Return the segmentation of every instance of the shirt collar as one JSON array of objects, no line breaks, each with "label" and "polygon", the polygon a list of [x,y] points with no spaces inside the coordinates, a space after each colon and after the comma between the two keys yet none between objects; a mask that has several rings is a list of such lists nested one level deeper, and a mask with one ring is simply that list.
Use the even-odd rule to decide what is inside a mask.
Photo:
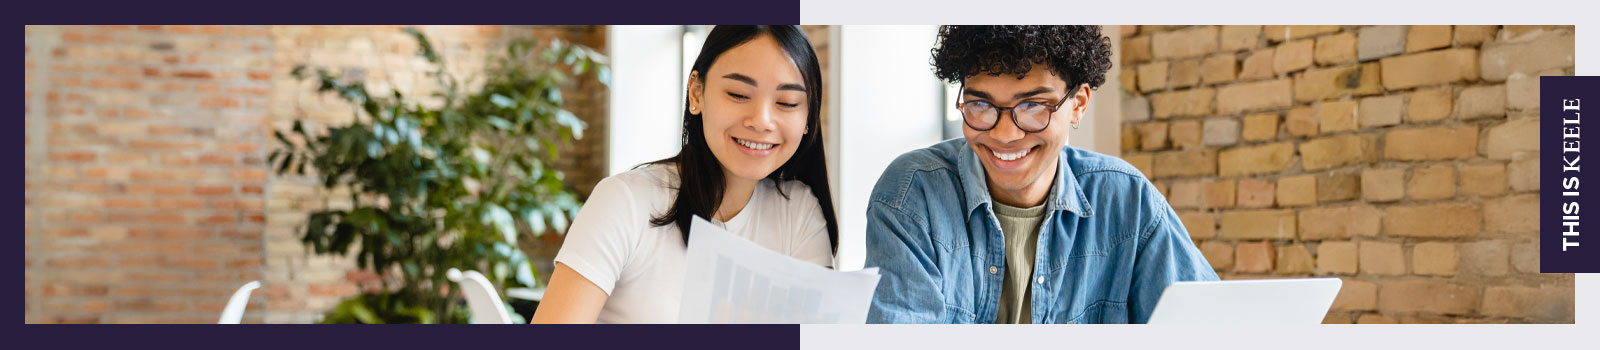
[{"label": "shirt collar", "polygon": [[[1071,159],[1065,149],[1058,153],[1058,170],[1047,200],[1047,209],[1051,211],[1062,210],[1070,211],[1081,217],[1093,216],[1092,206],[1088,203],[1080,185],[1071,169]],[[961,180],[965,194],[964,209],[969,216],[983,204],[990,204],[992,197],[988,190],[985,171],[981,162],[968,143],[962,142],[962,146],[957,154]]]}]

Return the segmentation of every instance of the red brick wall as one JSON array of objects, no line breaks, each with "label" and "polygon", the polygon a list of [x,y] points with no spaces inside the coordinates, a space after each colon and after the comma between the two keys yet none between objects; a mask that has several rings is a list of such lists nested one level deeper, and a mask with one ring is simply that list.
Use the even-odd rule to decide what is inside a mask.
[{"label": "red brick wall", "polygon": [[[261,280],[265,286],[252,297],[246,322],[311,322],[340,298],[357,293],[356,281],[372,279],[354,271],[348,259],[310,256],[298,243],[298,230],[306,211],[328,205],[346,205],[306,177],[278,177],[263,162],[273,144],[270,128],[284,128],[296,117],[334,124],[352,117],[350,106],[314,94],[311,85],[294,81],[287,73],[297,63],[308,63],[362,76],[377,88],[397,86],[419,96],[421,61],[414,56],[415,45],[395,27],[331,26],[31,26],[26,28],[25,271],[26,323],[119,323],[214,322],[231,292],[246,281]],[[469,73],[482,64],[486,50],[513,38],[564,38],[604,50],[603,27],[520,27],[472,26],[423,28],[453,61],[452,70]],[[604,175],[603,132],[593,132],[571,149],[559,165],[584,194]],[[598,83],[578,83],[568,95],[573,111],[590,123],[591,130],[604,130],[606,97]]]},{"label": "red brick wall", "polygon": [[29,27],[30,93],[44,94],[44,101],[29,100],[30,124],[28,153],[44,157],[29,159],[29,215],[35,220],[28,228],[28,278],[30,322],[202,322],[214,318],[230,291],[245,281],[260,278],[264,192],[268,176],[261,157],[271,75],[266,61],[251,59],[268,52],[266,33],[258,28],[105,26],[107,27]]},{"label": "red brick wall", "polygon": [[1538,274],[1538,135],[1537,75],[1573,75],[1573,26],[1124,26],[1120,65],[1125,104],[1122,135],[1124,158],[1142,170],[1163,191],[1216,271],[1226,279],[1337,276],[1346,282],[1325,323],[1573,322],[1574,285],[1572,274]]}]

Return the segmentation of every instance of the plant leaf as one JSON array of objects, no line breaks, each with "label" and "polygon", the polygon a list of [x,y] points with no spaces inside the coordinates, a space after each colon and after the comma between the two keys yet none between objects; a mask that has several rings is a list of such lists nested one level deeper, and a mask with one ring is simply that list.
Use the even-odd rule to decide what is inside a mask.
[{"label": "plant leaf", "polygon": [[490,97],[491,102],[495,105],[502,108],[514,108],[517,103],[512,99],[500,94],[492,94]]},{"label": "plant leaf", "polygon": [[488,122],[492,125],[497,129],[502,130],[510,129],[512,127],[510,122],[502,118],[495,116],[488,117]]},{"label": "plant leaf", "polygon": [[509,212],[502,207],[491,203],[485,205],[485,212],[484,223],[493,225],[496,231],[501,235],[505,242],[515,244],[517,237],[516,229],[512,218]]}]

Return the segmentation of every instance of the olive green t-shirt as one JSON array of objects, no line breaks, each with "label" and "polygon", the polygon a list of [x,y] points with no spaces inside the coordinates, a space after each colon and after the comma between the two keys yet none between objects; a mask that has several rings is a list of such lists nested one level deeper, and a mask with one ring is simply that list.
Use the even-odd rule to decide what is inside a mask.
[{"label": "olive green t-shirt", "polygon": [[999,308],[995,323],[1016,324],[1024,324],[1031,323],[1031,293],[1032,271],[1037,245],[1039,229],[1045,213],[1045,203],[1029,208],[1017,208],[992,201],[995,214],[1005,240],[1005,250],[1006,273],[1003,279]]}]

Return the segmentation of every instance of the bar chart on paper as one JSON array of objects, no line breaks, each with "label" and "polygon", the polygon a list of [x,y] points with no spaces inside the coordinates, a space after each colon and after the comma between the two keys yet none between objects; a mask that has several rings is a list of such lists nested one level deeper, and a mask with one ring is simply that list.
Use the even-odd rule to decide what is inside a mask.
[{"label": "bar chart on paper", "polygon": [[875,268],[849,272],[839,272],[779,254],[727,232],[701,219],[693,221],[686,265],[686,273],[679,321],[683,323],[791,323],[816,324],[864,323],[871,297],[879,278]]},{"label": "bar chart on paper", "polygon": [[820,305],[821,291],[804,287],[774,285],[768,277],[736,264],[725,256],[718,256],[715,271],[709,323],[784,323],[779,319],[787,314],[806,318],[794,320],[798,323],[839,323],[839,313],[803,314],[803,310],[817,310]]}]

